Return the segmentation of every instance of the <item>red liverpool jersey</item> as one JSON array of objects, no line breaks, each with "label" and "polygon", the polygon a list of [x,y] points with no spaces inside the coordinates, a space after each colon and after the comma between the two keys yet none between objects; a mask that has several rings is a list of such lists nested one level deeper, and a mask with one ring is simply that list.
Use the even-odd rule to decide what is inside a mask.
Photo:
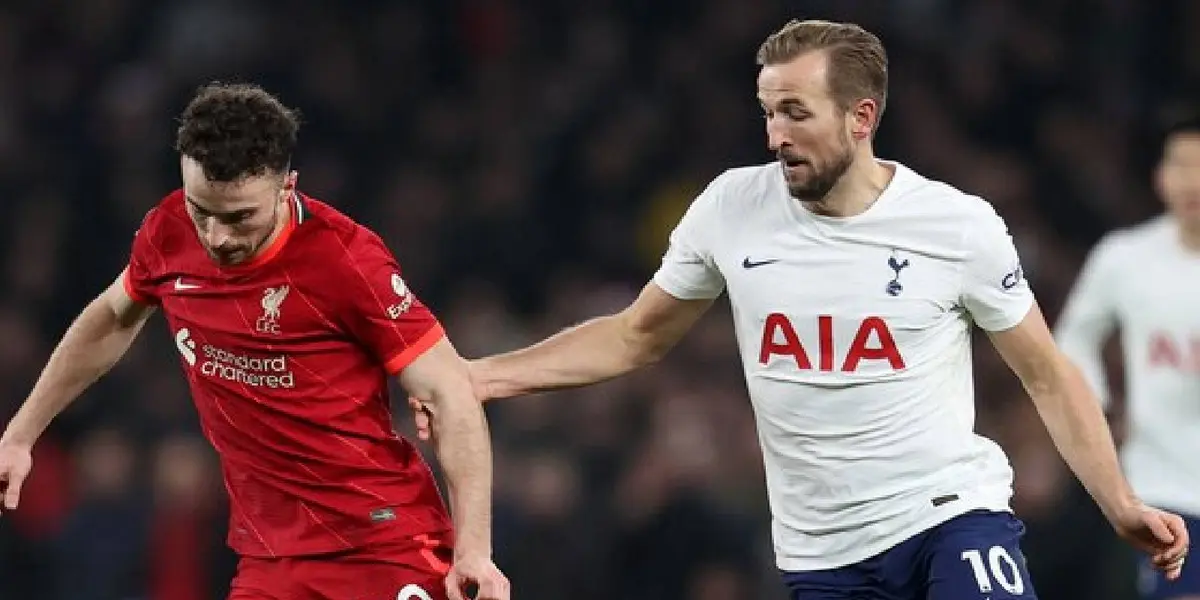
[{"label": "red liverpool jersey", "polygon": [[442,326],[406,286],[396,261],[377,235],[324,203],[296,194],[292,201],[291,219],[274,243],[245,265],[220,266],[205,253],[185,207],[183,191],[175,191],[149,212],[135,239],[124,287],[135,300],[163,308],[206,435],[219,454],[231,506],[229,543],[238,554],[263,557],[317,554],[407,538],[448,540],[451,524],[432,474],[414,446],[396,434],[392,425],[388,391],[388,380],[443,337]]}]

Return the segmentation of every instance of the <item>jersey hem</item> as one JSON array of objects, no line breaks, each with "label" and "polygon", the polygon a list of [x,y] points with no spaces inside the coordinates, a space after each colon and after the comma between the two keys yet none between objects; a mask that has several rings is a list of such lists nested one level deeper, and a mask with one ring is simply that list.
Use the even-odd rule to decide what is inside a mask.
[{"label": "jersey hem", "polygon": [[431,329],[421,336],[416,342],[397,353],[385,362],[385,368],[389,375],[396,375],[431,348],[445,336],[444,328],[439,324],[435,324]]}]

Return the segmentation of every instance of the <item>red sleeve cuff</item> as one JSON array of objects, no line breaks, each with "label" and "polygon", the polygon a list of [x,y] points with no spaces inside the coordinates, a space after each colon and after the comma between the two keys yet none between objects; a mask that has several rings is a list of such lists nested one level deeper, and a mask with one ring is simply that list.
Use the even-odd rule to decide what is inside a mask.
[{"label": "red sleeve cuff", "polygon": [[130,298],[136,302],[147,305],[151,305],[155,303],[149,299],[144,295],[140,293],[135,289],[130,277],[128,270],[127,269],[122,278],[123,286],[125,291]]},{"label": "red sleeve cuff", "polygon": [[445,336],[444,330],[440,323],[436,323],[415,342],[397,353],[385,362],[385,368],[389,375],[396,375],[431,348]]}]

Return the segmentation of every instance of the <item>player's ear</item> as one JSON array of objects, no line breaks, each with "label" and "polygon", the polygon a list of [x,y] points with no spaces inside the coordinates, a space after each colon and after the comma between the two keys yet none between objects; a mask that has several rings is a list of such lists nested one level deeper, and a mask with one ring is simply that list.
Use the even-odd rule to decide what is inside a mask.
[{"label": "player's ear", "polygon": [[861,99],[849,109],[850,125],[851,136],[857,141],[868,139],[876,124],[878,117],[878,104],[872,99]]},{"label": "player's ear", "polygon": [[290,170],[285,174],[282,188],[281,189],[281,199],[288,199],[294,191],[295,191],[298,179],[298,171]]}]

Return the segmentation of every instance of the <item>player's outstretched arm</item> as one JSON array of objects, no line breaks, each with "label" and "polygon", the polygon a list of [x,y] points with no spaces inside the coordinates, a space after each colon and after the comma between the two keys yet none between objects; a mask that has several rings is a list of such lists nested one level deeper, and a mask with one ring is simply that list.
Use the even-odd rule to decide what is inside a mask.
[{"label": "player's outstretched arm", "polygon": [[435,440],[435,451],[446,475],[453,519],[456,527],[455,561],[447,580],[448,594],[452,600],[464,598],[462,588],[469,584],[479,585],[478,600],[509,600],[508,582],[492,562],[491,529],[492,454],[487,425],[481,404],[474,395],[465,362],[447,339],[443,338],[401,371],[399,378],[408,394],[423,399],[439,433]]},{"label": "player's outstretched arm", "polygon": [[1025,318],[1017,325],[1007,330],[988,332],[993,344],[1027,390],[1061,455],[1095,500],[1120,535],[1153,557],[1155,565],[1172,579],[1178,577],[1188,546],[1188,534],[1182,520],[1177,516],[1147,507],[1137,498],[1121,471],[1111,432],[1100,405],[1081,372],[1056,346],[1039,307],[1035,303]]},{"label": "player's outstretched arm", "polygon": [[471,374],[481,400],[509,397],[543,391],[588,385],[616,377],[659,360],[675,345],[712,304],[713,299],[685,300],[676,298],[651,281],[631,305],[619,313],[589,320],[527,348],[475,361],[471,364]]},{"label": "player's outstretched arm", "polygon": [[123,284],[125,273],[120,276],[79,314],[56,347],[29,396],[9,424],[0,440],[0,485],[6,485],[5,509],[16,509],[21,485],[29,469],[29,450],[53,419],[100,377],[109,371],[125,353],[153,310],[150,306],[136,302],[126,292]]}]

